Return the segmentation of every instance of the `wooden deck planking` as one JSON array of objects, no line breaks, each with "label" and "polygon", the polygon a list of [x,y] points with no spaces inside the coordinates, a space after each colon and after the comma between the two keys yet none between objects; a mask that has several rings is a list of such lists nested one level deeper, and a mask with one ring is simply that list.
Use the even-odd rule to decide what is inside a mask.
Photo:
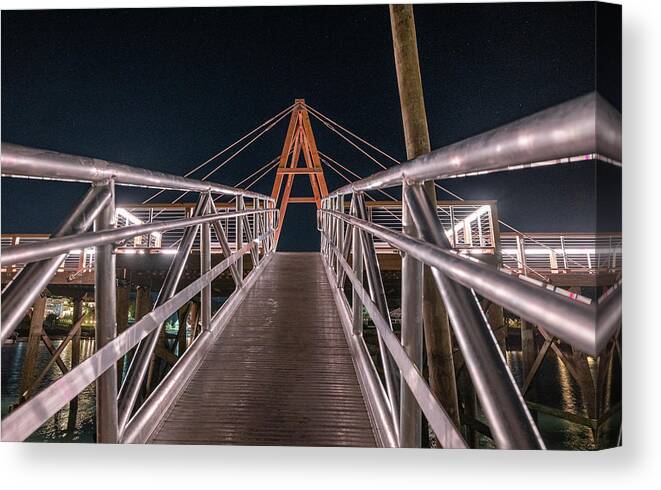
[{"label": "wooden deck planking", "polygon": [[374,435],[332,295],[319,254],[313,253],[277,253],[261,274],[254,286],[152,438],[152,443],[326,446],[375,446]]}]

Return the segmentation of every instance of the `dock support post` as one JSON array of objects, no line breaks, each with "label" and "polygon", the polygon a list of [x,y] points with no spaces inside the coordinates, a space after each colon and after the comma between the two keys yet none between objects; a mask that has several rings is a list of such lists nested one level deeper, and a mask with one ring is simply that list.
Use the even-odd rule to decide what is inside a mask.
[{"label": "dock support post", "polygon": [[[130,288],[126,285],[118,285],[116,289],[116,302],[117,334],[120,334],[128,328],[129,312],[129,294]],[[123,375],[125,357],[123,357],[117,362],[118,379],[121,380]]]},{"label": "dock support post", "polygon": [[135,320],[136,322],[138,321],[152,310],[151,291],[150,286],[138,286],[136,293]]},{"label": "dock support post", "polygon": [[[95,255],[95,308],[96,320],[95,335],[97,351],[113,340],[117,334],[116,303],[116,283],[115,256],[112,244],[96,246]],[[98,378],[96,384],[96,403],[97,443],[118,443],[117,380],[117,369],[111,368]],[[101,230],[114,228],[115,211],[114,183],[110,181],[103,185],[107,185],[111,193],[111,198],[95,220],[95,230]]]},{"label": "dock support post", "polygon": [[[81,326],[74,335],[71,342],[71,360],[70,369],[73,370],[80,362],[80,348],[82,324]],[[77,419],[78,405],[78,398],[76,395],[69,404],[69,409],[67,430],[70,434],[75,428]],[[82,297],[77,296],[73,298],[73,319],[74,325],[77,318],[80,318],[83,313]]]},{"label": "dock support post", "polygon": [[35,369],[38,359],[39,347],[41,340],[45,315],[45,310],[47,298],[44,296],[39,296],[34,304],[30,323],[30,327],[26,351],[23,363],[21,377],[21,388],[20,392],[21,396],[31,387],[36,373]]},{"label": "dock support post", "polygon": [[[408,356],[418,368],[422,370],[423,319],[422,314],[423,270],[420,262],[405,254],[402,259],[401,286],[401,343]],[[411,391],[402,379],[400,386],[400,447],[420,448],[422,440],[421,411]],[[406,202],[405,192],[402,192],[403,199],[402,210],[402,229],[405,234],[417,238],[417,231]]]},{"label": "dock support post", "polygon": [[520,324],[522,356],[523,372],[523,378],[526,379],[530,372],[537,356],[535,340],[534,335],[535,327],[525,320],[521,319]]},{"label": "dock support post", "polygon": [[[394,53],[407,155],[408,160],[431,151],[428,129],[418,55],[415,25],[412,5],[390,5],[390,14]],[[429,267],[423,267],[423,325],[429,375],[430,388],[453,421],[459,426],[458,402],[450,330],[447,314]],[[425,189],[436,206],[436,195],[433,180],[425,183]]]}]

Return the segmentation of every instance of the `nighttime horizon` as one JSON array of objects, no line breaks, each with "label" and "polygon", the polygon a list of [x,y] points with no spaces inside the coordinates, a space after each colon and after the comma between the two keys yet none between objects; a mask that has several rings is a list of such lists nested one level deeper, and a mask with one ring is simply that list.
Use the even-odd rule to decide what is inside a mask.
[{"label": "nighttime horizon", "polygon": [[2,268],[2,441],[596,450],[621,446],[622,112],[622,7],[598,2],[115,9],[2,11],[2,171],[1,194]]}]

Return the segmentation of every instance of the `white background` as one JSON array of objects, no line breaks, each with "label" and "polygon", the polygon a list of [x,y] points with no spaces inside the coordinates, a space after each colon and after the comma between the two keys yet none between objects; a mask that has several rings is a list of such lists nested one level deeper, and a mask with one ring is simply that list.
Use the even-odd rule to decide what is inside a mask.
[{"label": "white background", "polygon": [[[624,0],[623,5],[623,41],[624,213],[625,257],[624,322],[624,448],[594,453],[336,449],[292,448],[109,446],[46,444],[0,444],[0,485],[4,488],[56,488],[81,489],[178,487],[185,489],[232,487],[291,488],[399,488],[405,490],[419,490],[426,487],[470,489],[474,488],[565,489],[581,488],[610,489],[661,488],[661,401],[660,397],[661,329],[661,288],[659,220],[661,146],[660,103],[661,15],[658,1]],[[178,1],[0,1],[1,9],[34,8],[60,8],[245,5],[250,2]]]}]

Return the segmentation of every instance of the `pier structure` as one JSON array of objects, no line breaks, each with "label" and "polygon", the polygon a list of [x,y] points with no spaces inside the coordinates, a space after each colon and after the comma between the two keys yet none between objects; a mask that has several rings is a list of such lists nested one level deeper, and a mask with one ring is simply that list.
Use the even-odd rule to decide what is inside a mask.
[{"label": "pier structure", "polygon": [[[241,188],[101,160],[2,143],[2,178],[24,177],[89,183],[89,190],[61,226],[48,237],[5,235],[2,244],[2,338],[5,342],[29,316],[28,351],[50,341],[44,327],[45,292],[64,288],[75,301],[72,327],[59,347],[52,349],[51,367],[65,374],[42,390],[35,389],[34,355],[26,356],[21,402],[2,421],[2,440],[24,440],[92,383],[96,386],[98,443],[191,443],[419,446],[418,428],[424,420],[441,448],[474,447],[478,432],[489,437],[498,448],[545,448],[533,415],[546,409],[525,398],[546,355],[558,355],[590,399],[588,416],[559,414],[597,430],[616,407],[603,408],[603,385],[618,353],[621,319],[620,234],[534,234],[502,229],[495,201],[432,200],[425,183],[480,174],[594,160],[601,165],[621,165],[621,115],[594,92],[460,142],[418,156],[365,177],[356,176],[339,189],[327,192],[320,163],[336,171],[346,168],[317,149],[301,121],[305,113],[320,114],[299,98],[281,117],[291,114],[289,135],[280,157],[267,166],[287,188],[298,172],[310,176],[322,245],[318,253],[285,253],[277,250],[284,206],[298,202],[296,196],[265,195]],[[406,273],[407,266],[428,269],[447,316],[459,397],[456,408],[447,407],[431,388],[417,350],[423,346],[423,275]],[[519,319],[526,369],[525,383],[517,385],[504,358],[505,317]],[[81,363],[79,352],[68,367],[59,359],[64,345],[79,345],[84,303],[93,297],[96,352]],[[401,330],[397,329],[384,284],[388,274],[400,271]],[[144,187],[159,191],[143,204],[122,203],[116,194],[124,186]],[[163,191],[176,191],[189,196],[190,204],[157,202]],[[377,330],[378,354],[370,354],[364,336],[369,324]],[[398,187],[403,199],[377,200],[372,194],[386,195]],[[295,150],[304,155],[305,167],[297,167]],[[225,287],[232,289],[224,301],[218,296]],[[596,378],[591,371],[591,362],[598,363]],[[178,325],[174,332],[163,327],[166,323]]]}]

